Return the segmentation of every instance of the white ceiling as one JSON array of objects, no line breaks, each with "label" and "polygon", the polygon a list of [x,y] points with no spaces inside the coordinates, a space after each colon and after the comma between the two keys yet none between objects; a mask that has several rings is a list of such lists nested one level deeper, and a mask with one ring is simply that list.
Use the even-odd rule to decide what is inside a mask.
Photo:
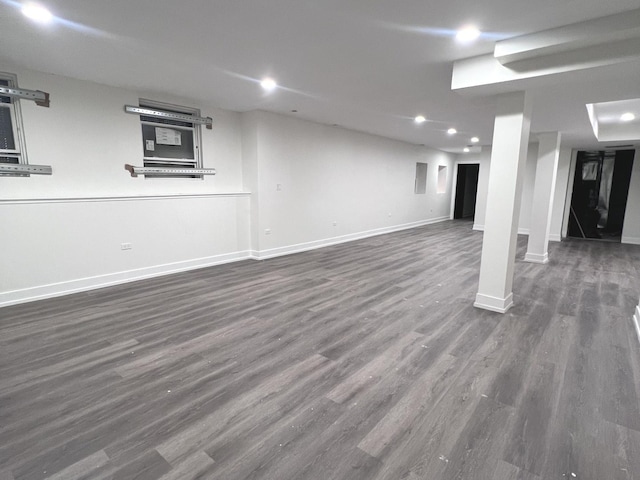
[{"label": "white ceiling", "polygon": [[[495,104],[492,96],[468,97],[451,91],[451,74],[453,61],[492,52],[496,41],[639,8],[637,0],[511,0],[430,2],[415,0],[42,0],[60,21],[48,27],[37,26],[21,15],[17,1],[0,0],[0,59],[32,69],[124,87],[175,94],[235,111],[262,109],[452,151],[461,151],[472,136],[479,136],[483,145],[491,142]],[[531,89],[534,99],[533,132],[562,130],[564,144],[573,147],[597,147],[585,104],[640,97],[640,59],[635,60],[574,75],[560,83]],[[470,22],[488,34],[470,46],[456,44],[452,32]],[[274,77],[282,88],[265,95],[257,82],[265,76]],[[412,122],[415,115],[424,114],[429,121],[418,126]],[[457,127],[458,135],[446,135],[448,127]]]},{"label": "white ceiling", "polygon": [[[629,99],[629,100],[606,102],[589,104],[587,109],[591,109],[591,121],[594,133],[599,140],[619,142],[629,141],[634,142],[640,139],[640,99]],[[620,120],[623,114],[632,114],[635,118],[625,121]]]}]

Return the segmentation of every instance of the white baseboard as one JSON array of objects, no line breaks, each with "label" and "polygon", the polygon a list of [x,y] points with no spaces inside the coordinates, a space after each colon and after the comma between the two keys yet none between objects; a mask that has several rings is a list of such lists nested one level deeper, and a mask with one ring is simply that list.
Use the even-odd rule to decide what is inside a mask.
[{"label": "white baseboard", "polygon": [[448,215],[431,219],[388,227],[380,228],[362,232],[335,237],[270,249],[251,252],[251,258],[262,260],[285,255],[302,252],[352,241],[370,237],[409,229],[450,220]]},{"label": "white baseboard", "polygon": [[562,238],[560,234],[549,234],[549,241],[560,242],[562,241]]},{"label": "white baseboard", "polygon": [[549,262],[548,253],[546,252],[543,254],[539,254],[527,252],[525,255],[524,260],[527,262],[542,264],[546,264]]},{"label": "white baseboard", "polygon": [[621,241],[621,243],[625,244],[629,244],[640,245],[640,237],[636,237],[622,236]]},{"label": "white baseboard", "polygon": [[504,313],[510,309],[513,305],[513,295],[511,292],[506,298],[500,298],[478,293],[477,293],[475,302],[474,303],[474,307],[496,312],[500,313]]},{"label": "white baseboard", "polygon": [[126,271],[72,280],[51,284],[4,292],[0,292],[0,308],[7,306],[66,295],[145,279],[248,259],[260,260],[324,247],[369,237],[408,229],[449,220],[449,216],[383,228],[315,241],[262,251],[254,250],[242,251],[202,258]]},{"label": "white baseboard", "polygon": [[634,324],[639,343],[640,341],[640,304],[638,304],[635,309],[635,313],[632,319]]},{"label": "white baseboard", "polygon": [[0,307],[18,304],[92,290],[115,285],[181,272],[228,263],[251,258],[251,251],[242,251],[214,256],[131,270],[73,280],[0,293]]}]

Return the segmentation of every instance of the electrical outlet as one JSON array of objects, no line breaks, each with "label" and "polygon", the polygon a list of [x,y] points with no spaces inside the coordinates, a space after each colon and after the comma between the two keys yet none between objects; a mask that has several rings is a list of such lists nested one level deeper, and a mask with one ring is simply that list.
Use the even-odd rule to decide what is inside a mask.
[{"label": "electrical outlet", "polygon": [[132,248],[132,244],[130,243],[121,243],[121,250],[131,250]]},{"label": "electrical outlet", "polygon": [[333,224],[334,228],[335,227],[337,226],[337,222],[334,221]]},{"label": "electrical outlet", "polygon": [[265,229],[265,235],[270,235],[271,233],[271,229]]},{"label": "electrical outlet", "polygon": [[276,189],[278,191],[282,191],[282,186],[281,184],[277,184]]}]

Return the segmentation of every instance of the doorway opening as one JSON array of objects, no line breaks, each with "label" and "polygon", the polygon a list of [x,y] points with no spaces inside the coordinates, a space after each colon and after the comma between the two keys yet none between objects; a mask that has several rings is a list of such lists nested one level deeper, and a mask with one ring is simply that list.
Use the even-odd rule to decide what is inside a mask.
[{"label": "doorway opening", "polygon": [[609,150],[605,151],[579,151],[577,157],[567,235],[575,238],[604,240],[620,243],[622,232],[635,151],[631,150]]},{"label": "doorway opening", "polygon": [[454,219],[473,219],[475,214],[477,188],[478,186],[479,164],[458,164],[457,171],[457,177],[454,208]]}]

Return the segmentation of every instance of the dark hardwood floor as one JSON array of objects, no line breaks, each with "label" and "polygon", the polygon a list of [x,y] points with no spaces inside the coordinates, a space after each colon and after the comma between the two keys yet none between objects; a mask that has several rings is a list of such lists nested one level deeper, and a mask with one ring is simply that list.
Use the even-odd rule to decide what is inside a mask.
[{"label": "dark hardwood floor", "polygon": [[[38,302],[0,309],[0,479],[225,479],[337,479],[619,480],[640,479],[640,347],[630,320],[640,292],[640,246],[571,241],[550,245],[551,264],[544,266],[516,261],[515,307],[505,315],[474,309],[482,236],[467,222],[447,222],[270,260],[240,262]],[[523,257],[527,238],[519,238],[518,260]]]}]

